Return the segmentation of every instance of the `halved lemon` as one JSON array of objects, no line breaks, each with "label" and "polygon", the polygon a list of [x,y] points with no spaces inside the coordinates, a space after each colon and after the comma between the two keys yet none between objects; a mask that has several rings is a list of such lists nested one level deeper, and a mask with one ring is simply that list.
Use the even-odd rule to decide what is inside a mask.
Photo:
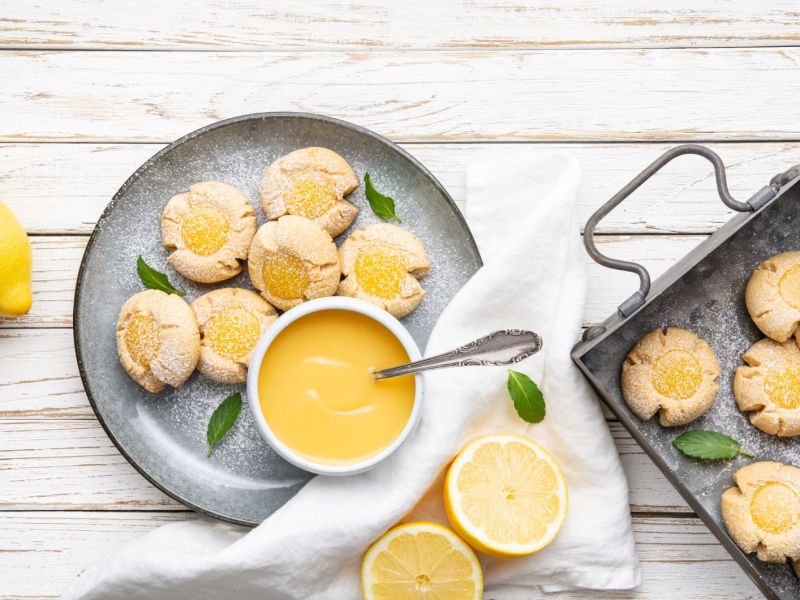
[{"label": "halved lemon", "polygon": [[438,524],[430,522],[414,522],[397,526],[388,531],[369,548],[362,563],[362,592],[366,600],[481,600],[483,584],[481,567],[472,549],[452,531]]},{"label": "halved lemon", "polygon": [[539,445],[526,437],[512,434],[482,436],[468,444],[455,459],[446,476],[444,497],[446,511],[452,527],[473,547],[483,552],[499,556],[519,556],[534,553],[552,542],[565,520],[568,501],[567,485],[561,469],[551,455]]}]

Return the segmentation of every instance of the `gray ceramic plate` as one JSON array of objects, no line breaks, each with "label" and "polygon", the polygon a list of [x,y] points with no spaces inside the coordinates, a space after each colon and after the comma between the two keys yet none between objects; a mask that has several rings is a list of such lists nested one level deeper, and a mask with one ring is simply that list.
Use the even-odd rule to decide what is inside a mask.
[{"label": "gray ceramic plate", "polygon": [[[170,197],[200,180],[221,180],[239,188],[257,205],[259,179],[266,165],[292,150],[309,146],[328,146],[351,163],[360,179],[368,171],[377,188],[394,197],[404,226],[422,238],[430,255],[433,270],[423,283],[428,294],[419,308],[403,321],[422,349],[443,307],[481,265],[479,253],[463,218],[445,189],[421,164],[394,144],[363,128],[334,119],[295,113],[267,113],[234,118],[205,127],[171,144],[140,167],[121,188],[101,216],[85,251],[77,281],[74,315],[75,347],[82,380],[97,417],[118,449],[142,475],[173,498],[200,512],[238,524],[256,525],[289,500],[312,476],[281,460],[260,437],[246,407],[231,432],[207,459],[205,433],[209,416],[224,397],[246,386],[217,384],[195,373],[182,388],[151,395],[134,383],[118,363],[115,342],[115,327],[120,307],[127,298],[143,289],[134,268],[139,254],[152,266],[167,273],[175,286],[186,291],[189,301],[216,287],[252,287],[246,273],[217,286],[198,284],[183,279],[166,264],[167,253],[160,244],[160,213]],[[347,198],[361,209],[354,228],[378,221],[370,209],[361,186]]]}]

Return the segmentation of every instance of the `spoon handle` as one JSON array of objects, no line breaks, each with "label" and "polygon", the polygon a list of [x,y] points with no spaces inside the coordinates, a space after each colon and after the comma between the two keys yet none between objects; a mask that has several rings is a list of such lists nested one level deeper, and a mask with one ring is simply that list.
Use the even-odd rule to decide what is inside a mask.
[{"label": "spoon handle", "polygon": [[494,366],[514,364],[535,354],[542,348],[542,341],[539,335],[532,331],[513,329],[506,329],[493,332],[449,352],[410,363],[373,372],[377,380],[441,368],[468,366]]}]

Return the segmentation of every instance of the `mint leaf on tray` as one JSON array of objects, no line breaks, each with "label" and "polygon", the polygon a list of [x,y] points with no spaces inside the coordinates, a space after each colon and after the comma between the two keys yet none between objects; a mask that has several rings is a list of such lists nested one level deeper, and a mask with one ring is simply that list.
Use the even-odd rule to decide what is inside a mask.
[{"label": "mint leaf on tray", "polygon": [[742,455],[750,457],[755,456],[750,452],[743,449],[738,441],[722,433],[706,430],[692,430],[679,435],[673,442],[673,446],[687,456],[704,460],[717,460],[730,459]]}]

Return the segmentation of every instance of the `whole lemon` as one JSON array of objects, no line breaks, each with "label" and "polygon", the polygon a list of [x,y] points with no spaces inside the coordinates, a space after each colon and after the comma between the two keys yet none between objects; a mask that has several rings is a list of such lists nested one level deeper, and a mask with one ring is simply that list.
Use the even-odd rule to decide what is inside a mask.
[{"label": "whole lemon", "polygon": [[20,222],[6,205],[0,202],[0,317],[16,317],[25,314],[30,308],[32,303],[31,280],[31,247],[27,236]]}]

